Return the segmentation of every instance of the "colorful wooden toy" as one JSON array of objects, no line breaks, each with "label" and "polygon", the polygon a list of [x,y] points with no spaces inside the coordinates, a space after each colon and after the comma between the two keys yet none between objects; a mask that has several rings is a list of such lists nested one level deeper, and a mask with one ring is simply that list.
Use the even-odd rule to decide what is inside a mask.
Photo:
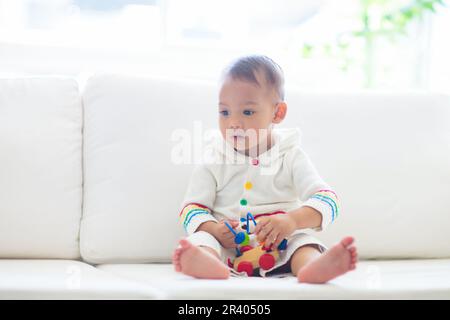
[{"label": "colorful wooden toy", "polygon": [[285,250],[287,246],[287,241],[285,238],[276,249],[266,248],[262,242],[257,242],[254,234],[251,234],[250,229],[250,218],[256,228],[257,223],[249,211],[246,218],[242,218],[241,222],[246,221],[245,227],[245,231],[236,232],[226,221],[225,223],[230,230],[235,236],[235,242],[238,246],[236,249],[236,257],[234,261],[228,260],[228,265],[239,272],[246,272],[248,276],[253,276],[254,270],[260,268],[264,270],[267,270],[272,268],[279,257],[279,250]]}]

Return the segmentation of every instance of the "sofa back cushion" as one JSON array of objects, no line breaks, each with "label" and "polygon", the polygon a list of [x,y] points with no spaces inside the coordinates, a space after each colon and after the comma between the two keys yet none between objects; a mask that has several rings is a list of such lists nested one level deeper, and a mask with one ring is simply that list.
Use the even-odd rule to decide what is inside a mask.
[{"label": "sofa back cushion", "polygon": [[[172,142],[172,134],[176,129],[191,128],[193,119],[205,123],[214,121],[214,90],[200,83],[187,83],[180,81],[113,75],[99,75],[88,80],[83,96],[84,110],[84,208],[81,229],[81,244],[80,248],[83,259],[92,263],[168,261],[177,239],[182,237],[183,231],[178,221],[178,210],[184,195],[193,165],[179,165],[171,162]],[[207,107],[211,112],[204,112]]]},{"label": "sofa back cushion", "polygon": [[78,86],[74,79],[48,78],[0,79],[0,258],[53,258],[76,259],[80,257],[78,239],[82,205],[82,109]]},{"label": "sofa back cushion", "polygon": [[[450,106],[448,96],[420,94],[383,94],[372,93],[312,94],[287,89],[288,114],[281,127],[300,127],[303,134],[301,142],[323,178],[338,191],[342,203],[341,214],[338,220],[326,230],[315,235],[330,245],[346,235],[354,235],[362,258],[450,257],[450,214]],[[172,156],[177,142],[173,140],[183,128],[192,139],[196,139],[209,129],[217,127],[217,88],[214,84],[118,75],[93,76],[88,82],[83,97],[85,112],[84,143],[84,212],[81,229],[81,255],[87,262],[96,263],[170,261],[171,254],[183,232],[178,222],[179,207],[185,193],[193,165],[174,163]],[[195,160],[197,149],[192,149],[191,160]]]},{"label": "sofa back cushion", "polygon": [[291,108],[286,125],[299,125],[303,132],[303,145],[320,173],[328,183],[335,187],[342,202],[342,214],[329,229],[316,235],[330,245],[346,235],[354,235],[362,258],[427,258],[450,257],[450,170],[450,97],[444,95],[420,94],[368,93],[334,94],[327,95],[292,93],[289,97]]}]

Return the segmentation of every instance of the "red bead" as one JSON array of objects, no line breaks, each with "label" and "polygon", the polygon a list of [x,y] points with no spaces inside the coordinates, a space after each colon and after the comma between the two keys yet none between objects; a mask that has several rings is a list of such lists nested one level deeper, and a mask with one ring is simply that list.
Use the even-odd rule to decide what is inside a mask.
[{"label": "red bead", "polygon": [[253,267],[252,263],[247,261],[242,261],[244,262],[240,262],[237,269],[238,272],[246,272],[249,277],[253,275]]},{"label": "red bead", "polygon": [[267,270],[271,268],[275,265],[275,258],[270,254],[268,254],[266,253],[259,258],[259,263],[260,267],[264,270]]},{"label": "red bead", "polygon": [[252,159],[252,164],[256,166],[259,164],[259,160],[257,159]]},{"label": "red bead", "polygon": [[249,245],[245,246],[242,246],[240,249],[241,253],[245,253],[243,252],[253,249],[253,247]]}]

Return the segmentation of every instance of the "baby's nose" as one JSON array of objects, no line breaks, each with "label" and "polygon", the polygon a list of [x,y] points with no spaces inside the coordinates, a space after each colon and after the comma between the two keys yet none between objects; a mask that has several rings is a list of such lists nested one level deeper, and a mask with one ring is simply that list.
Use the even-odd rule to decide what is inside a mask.
[{"label": "baby's nose", "polygon": [[244,124],[241,117],[238,115],[231,115],[228,120],[229,120],[228,124],[230,128],[237,129],[242,129]]}]

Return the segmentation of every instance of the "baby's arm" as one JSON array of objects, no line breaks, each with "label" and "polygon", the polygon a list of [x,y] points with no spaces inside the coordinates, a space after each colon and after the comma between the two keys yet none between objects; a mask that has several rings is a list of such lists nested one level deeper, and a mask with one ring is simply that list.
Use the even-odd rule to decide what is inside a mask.
[{"label": "baby's arm", "polygon": [[272,246],[277,247],[285,238],[289,236],[298,229],[315,228],[315,229],[320,228],[322,219],[322,213],[308,206],[304,206],[300,208],[289,212],[287,214],[275,215],[267,217],[258,218],[258,224],[255,230],[258,240],[264,242],[266,247]]},{"label": "baby's arm", "polygon": [[301,207],[288,213],[292,217],[296,224],[297,229],[311,228],[320,231],[335,220],[339,216],[340,207],[339,200],[334,190],[328,184],[323,181],[306,153],[300,148],[296,148],[294,154],[292,161],[292,171],[293,181],[300,198],[304,202]]},{"label": "baby's arm", "polygon": [[[233,248],[238,247],[234,240],[235,236],[234,235],[225,224],[225,221],[218,222],[208,221],[201,224],[197,230],[200,231],[204,231],[209,233],[215,237],[224,248]],[[228,220],[229,225],[235,230],[239,225],[239,221],[234,221]]]},{"label": "baby's arm", "polygon": [[265,246],[278,246],[284,238],[290,235],[297,230],[310,228],[319,231],[323,230],[329,223],[333,222],[338,215],[339,211],[338,199],[335,193],[321,178],[306,154],[299,147],[292,151],[292,157],[287,159],[287,163],[291,165],[292,178],[294,186],[300,198],[303,202],[300,208],[291,211],[283,215],[276,215],[259,218],[255,232],[259,241],[264,241]]},{"label": "baby's arm", "polygon": [[190,180],[181,208],[179,215],[179,219],[188,235],[190,235],[197,231],[198,227],[207,221],[218,222],[216,218],[211,214],[216,195],[216,181],[210,170],[205,165],[196,166],[191,176]]},{"label": "baby's arm", "polygon": [[322,224],[322,213],[317,210],[311,207],[307,206],[303,206],[299,208],[288,212],[288,216],[289,214],[293,220],[295,224],[295,229],[305,229],[309,228],[314,229],[320,229]]},{"label": "baby's arm", "polygon": [[[207,167],[202,165],[195,168],[191,176],[190,182],[179,215],[180,221],[188,235],[198,231],[204,231],[210,233],[220,242],[223,247],[228,248],[236,247],[233,234],[228,228],[223,221],[219,222],[213,215],[211,209],[214,203],[216,195],[216,181],[212,173]],[[239,223],[236,221],[228,221],[232,228],[236,228]]]}]

